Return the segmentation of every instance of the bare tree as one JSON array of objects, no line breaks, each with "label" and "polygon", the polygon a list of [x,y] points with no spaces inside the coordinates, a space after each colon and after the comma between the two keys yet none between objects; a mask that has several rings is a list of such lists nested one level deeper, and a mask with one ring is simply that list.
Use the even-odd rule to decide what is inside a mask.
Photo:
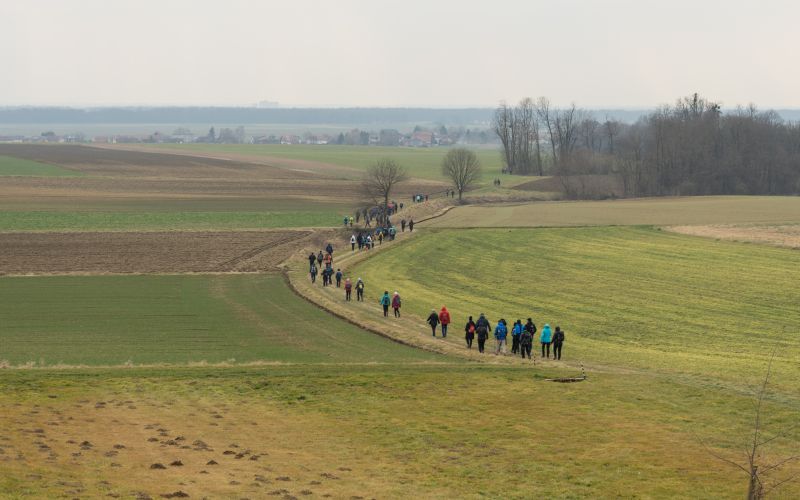
[{"label": "bare tree", "polygon": [[776,350],[773,350],[764,379],[755,392],[754,416],[752,436],[745,451],[745,462],[741,463],[718,454],[711,450],[701,441],[706,450],[714,457],[740,470],[749,476],[747,500],[760,500],[780,486],[798,479],[800,474],[777,477],[782,468],[789,463],[800,460],[800,453],[779,459],[768,461],[766,457],[765,449],[767,445],[777,440],[790,437],[798,428],[797,423],[771,434],[765,430],[765,411],[764,404],[768,391],[768,386],[771,375],[771,370]]},{"label": "bare tree", "polygon": [[463,192],[468,189],[480,178],[481,172],[480,162],[474,152],[465,148],[456,148],[449,151],[442,161],[442,173],[452,181],[455,189],[458,193],[459,202],[461,202]]},{"label": "bare tree", "polygon": [[408,177],[405,169],[393,160],[384,158],[379,160],[373,165],[368,168],[365,176],[362,182],[362,193],[367,197],[377,203],[382,202],[383,210],[382,219],[385,223],[388,212],[388,204],[392,189],[399,183],[405,181]]},{"label": "bare tree", "polygon": [[500,140],[503,147],[503,160],[509,173],[515,172],[516,162],[515,155],[517,151],[514,134],[515,128],[515,118],[513,108],[509,108],[505,102],[502,102],[495,111],[492,126],[495,133]]}]

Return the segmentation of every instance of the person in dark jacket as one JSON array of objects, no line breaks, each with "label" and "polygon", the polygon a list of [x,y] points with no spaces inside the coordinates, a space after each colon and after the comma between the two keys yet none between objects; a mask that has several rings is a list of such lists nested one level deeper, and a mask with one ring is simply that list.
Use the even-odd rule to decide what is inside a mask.
[{"label": "person in dark jacket", "polygon": [[317,256],[318,267],[321,267],[324,256],[322,250],[320,250]]},{"label": "person in dark jacket", "polygon": [[317,267],[312,262],[310,270],[310,275],[312,284],[315,283],[316,278],[317,274]]},{"label": "person in dark jacket", "polygon": [[309,262],[309,270],[310,272],[312,265],[313,267],[316,261],[316,257],[314,253],[312,251],[309,256],[308,258]]},{"label": "person in dark jacket", "polygon": [[410,219],[409,223],[408,224],[410,233],[411,232],[413,232],[414,223],[413,219],[414,218]]},{"label": "person in dark jacket", "polygon": [[439,323],[439,317],[436,311],[432,309],[431,313],[427,319],[428,324],[430,325],[432,329],[432,334],[434,338],[436,335],[436,329]]},{"label": "person in dark jacket", "polygon": [[404,232],[406,227],[406,221],[407,220],[403,219],[401,221],[401,232]]},{"label": "person in dark jacket", "polygon": [[333,247],[331,243],[328,243],[325,250],[326,250],[327,253],[331,255],[333,254]]},{"label": "person in dark jacket", "polygon": [[528,359],[532,359],[531,358],[533,339],[533,334],[529,328],[528,330],[527,325],[523,330],[519,340],[520,346],[520,354],[523,359],[527,356]]},{"label": "person in dark jacket", "polygon": [[335,275],[336,281],[336,287],[339,288],[341,287],[341,282],[343,275],[343,274],[341,271],[341,269],[337,268],[337,271]]},{"label": "person in dark jacket", "polygon": [[552,339],[553,347],[553,355],[554,359],[560,360],[561,358],[562,346],[565,339],[564,332],[557,325]]},{"label": "person in dark jacket", "polygon": [[515,321],[515,322],[512,328],[511,334],[512,338],[512,354],[517,354],[519,350],[519,344],[521,335],[524,329],[520,319]]},{"label": "person in dark jacket", "polygon": [[351,278],[347,278],[344,285],[346,297],[346,301],[351,301],[352,283],[350,279]]},{"label": "person in dark jacket", "polygon": [[483,353],[485,348],[485,343],[491,330],[491,325],[485,317],[483,313],[481,313],[479,318],[476,323],[476,333],[478,344],[479,353]]},{"label": "person in dark jacket", "polygon": [[358,278],[356,285],[357,301],[363,301],[364,299],[364,291],[365,285],[361,278]]},{"label": "person in dark jacket", "polygon": [[532,337],[536,334],[537,330],[537,326],[533,323],[532,318],[527,318],[527,322],[524,327],[524,330],[528,331],[531,335]]},{"label": "person in dark jacket", "polygon": [[474,337],[475,337],[476,326],[472,316],[469,316],[468,322],[465,326],[465,334],[466,344],[469,350],[471,349]]},{"label": "person in dark jacket", "polygon": [[395,317],[400,317],[401,299],[401,298],[398,291],[395,291],[394,295],[392,298],[392,303],[391,303]]}]

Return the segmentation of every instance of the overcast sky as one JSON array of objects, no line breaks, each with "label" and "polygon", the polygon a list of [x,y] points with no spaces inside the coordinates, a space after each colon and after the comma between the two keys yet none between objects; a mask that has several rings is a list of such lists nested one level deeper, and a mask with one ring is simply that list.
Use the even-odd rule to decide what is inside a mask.
[{"label": "overcast sky", "polygon": [[575,103],[585,107],[653,107],[696,91],[727,106],[755,102],[761,107],[800,107],[800,2],[769,0],[657,0],[483,0],[321,1],[261,0],[0,0],[0,105],[94,105],[121,104],[249,105],[261,100],[279,101],[282,106],[495,106],[500,100],[515,101],[524,96],[548,95],[557,104]]}]

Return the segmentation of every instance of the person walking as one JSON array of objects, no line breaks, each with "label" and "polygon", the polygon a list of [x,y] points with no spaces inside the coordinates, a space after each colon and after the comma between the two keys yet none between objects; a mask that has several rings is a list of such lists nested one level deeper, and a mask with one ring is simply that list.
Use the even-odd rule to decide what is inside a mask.
[{"label": "person walking", "polygon": [[373,241],[371,236],[369,235],[367,235],[366,240],[366,246],[367,250],[371,249],[373,246]]},{"label": "person walking", "polygon": [[532,339],[536,332],[537,332],[537,328],[535,324],[533,323],[532,318],[528,317],[527,320],[525,327],[524,325],[524,330],[528,331],[531,335]]},{"label": "person walking", "polygon": [[560,360],[561,356],[562,348],[565,338],[564,332],[559,328],[561,327],[557,326],[553,335],[553,359]]},{"label": "person walking", "polygon": [[388,291],[385,291],[384,294],[379,301],[383,308],[383,313],[384,317],[388,317],[388,310],[391,303],[391,299]]},{"label": "person walking", "polygon": [[353,226],[354,218],[355,217],[351,216],[349,218],[349,224],[351,228]]},{"label": "person walking", "polygon": [[550,347],[552,339],[552,332],[549,324],[545,324],[541,332],[540,336],[540,340],[542,352],[542,358],[550,358]]},{"label": "person walking", "polygon": [[436,329],[439,323],[439,318],[435,310],[433,308],[431,312],[431,313],[427,319],[427,323],[431,326],[432,330],[432,336],[435,337]]},{"label": "person walking", "polygon": [[400,317],[401,299],[401,298],[398,291],[395,291],[392,300],[391,304],[393,311],[395,317]]},{"label": "person walking", "polygon": [[311,266],[310,271],[310,275],[312,284],[315,283],[316,278],[318,270],[317,269],[316,265],[312,263]]},{"label": "person walking", "polygon": [[438,317],[441,325],[442,338],[446,338],[447,334],[448,325],[450,324],[451,320],[449,311],[447,310],[445,306],[442,306]]},{"label": "person walking", "polygon": [[505,319],[500,319],[496,326],[494,334],[496,339],[496,355],[501,353],[505,355],[507,340],[508,329],[507,328]]},{"label": "person walking", "polygon": [[379,245],[382,245],[383,237],[383,231],[379,231],[378,236]]},{"label": "person walking", "polygon": [[316,261],[316,257],[314,253],[312,252],[311,252],[308,258],[309,262],[309,272],[314,265]]},{"label": "person walking", "polygon": [[354,233],[351,237],[350,241],[351,247],[351,251],[353,251],[355,250],[355,246],[357,242],[357,240],[355,235]]},{"label": "person walking", "polygon": [[406,225],[406,221],[407,220],[403,219],[401,221],[401,232],[404,232],[405,230]]},{"label": "person walking", "polygon": [[323,259],[324,264],[326,268],[331,267],[332,265],[332,254],[330,253],[326,253]]},{"label": "person walking", "polygon": [[520,354],[523,359],[527,356],[528,359],[531,359],[532,346],[533,340],[533,333],[526,326],[521,333],[519,342],[520,344]]},{"label": "person walking", "polygon": [[409,223],[408,224],[410,233],[411,232],[413,232],[414,223],[413,219],[414,218],[410,219]]},{"label": "person walking", "polygon": [[335,275],[336,281],[336,287],[339,288],[341,287],[341,282],[343,275],[343,274],[341,271],[341,269],[337,268],[337,271]]},{"label": "person walking", "polygon": [[364,291],[365,285],[361,278],[359,277],[356,284],[357,300],[358,301],[363,301],[364,299]]},{"label": "person walking", "polygon": [[520,338],[522,333],[524,329],[520,319],[519,319],[514,323],[511,334],[512,338],[512,354],[517,354],[519,350],[520,344]]},{"label": "person walking", "polygon": [[346,301],[351,301],[352,283],[349,277],[345,280],[344,289],[345,289]]},{"label": "person walking", "polygon": [[467,348],[471,349],[475,335],[476,326],[472,316],[469,317],[468,321],[465,326],[465,337]]},{"label": "person walking", "polygon": [[333,247],[331,243],[329,242],[327,245],[325,251],[326,249],[327,254],[332,255],[333,253]]},{"label": "person walking", "polygon": [[317,256],[318,267],[321,267],[324,256],[322,250],[320,250]]},{"label": "person walking", "polygon": [[484,353],[485,345],[488,335],[491,330],[491,326],[489,322],[485,317],[483,313],[481,313],[476,323],[476,332],[478,344],[478,348],[480,353]]}]

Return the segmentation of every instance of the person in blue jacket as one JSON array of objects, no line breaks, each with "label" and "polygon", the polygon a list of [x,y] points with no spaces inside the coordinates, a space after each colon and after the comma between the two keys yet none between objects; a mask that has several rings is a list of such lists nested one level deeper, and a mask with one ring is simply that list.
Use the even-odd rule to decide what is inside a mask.
[{"label": "person in blue jacket", "polygon": [[383,307],[383,313],[384,317],[388,317],[388,310],[391,303],[391,299],[388,291],[385,291],[383,296],[382,297],[379,302]]},{"label": "person in blue jacket", "polygon": [[514,324],[511,331],[512,339],[512,354],[517,354],[519,350],[520,346],[520,341],[521,335],[523,331],[523,326],[519,318]]},{"label": "person in blue jacket", "polygon": [[549,324],[545,324],[541,332],[540,336],[540,340],[542,351],[542,358],[547,357],[549,360],[550,354],[550,347],[552,340],[552,333],[551,328]]},{"label": "person in blue jacket", "polygon": [[502,352],[505,356],[505,351],[507,340],[508,329],[507,328],[505,319],[500,319],[496,327],[494,332],[496,340],[496,355]]}]

